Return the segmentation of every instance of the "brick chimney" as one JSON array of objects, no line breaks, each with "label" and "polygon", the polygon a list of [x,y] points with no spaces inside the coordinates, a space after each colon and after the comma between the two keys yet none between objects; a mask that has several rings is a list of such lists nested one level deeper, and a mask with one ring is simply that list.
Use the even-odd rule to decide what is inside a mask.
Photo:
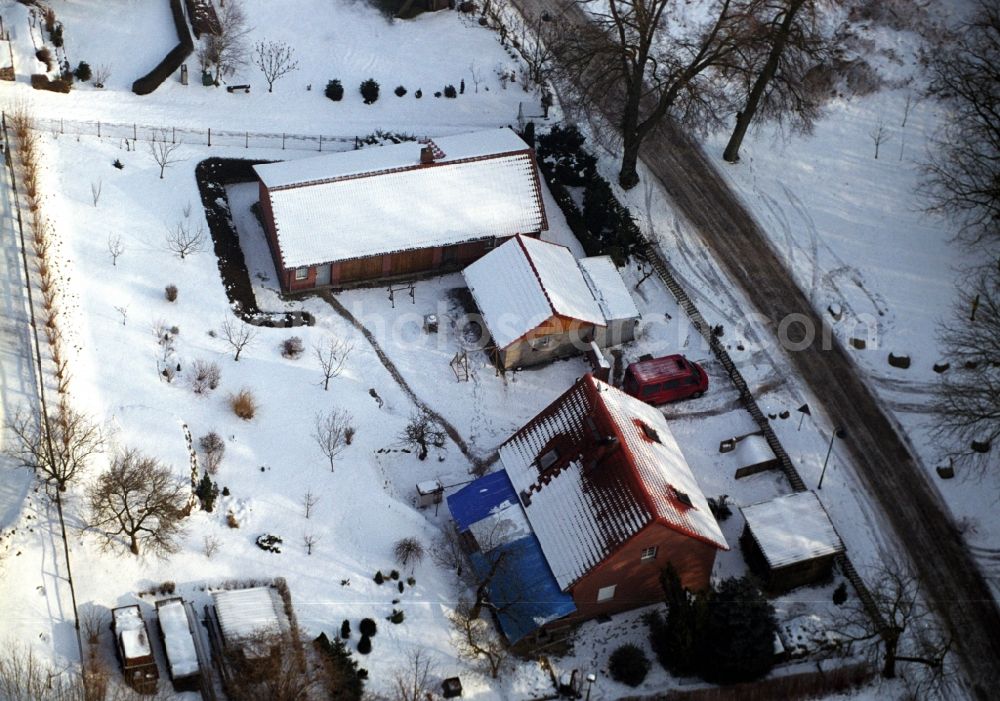
[{"label": "brick chimney", "polygon": [[420,164],[424,165],[428,164],[432,164],[434,161],[434,154],[433,149],[430,145],[426,145],[421,147],[420,156]]}]

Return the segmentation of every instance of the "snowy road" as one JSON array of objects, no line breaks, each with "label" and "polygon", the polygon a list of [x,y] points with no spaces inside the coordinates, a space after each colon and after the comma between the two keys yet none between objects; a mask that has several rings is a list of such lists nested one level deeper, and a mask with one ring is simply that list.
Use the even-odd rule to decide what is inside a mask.
[{"label": "snowy road", "polygon": [[[834,424],[846,427],[850,437],[846,442],[861,482],[880,505],[912,559],[929,597],[950,629],[965,672],[979,697],[986,699],[1000,683],[1000,614],[988,588],[933,486],[927,480],[909,446],[839,343],[826,350],[815,344],[788,354],[794,368],[823,405]],[[741,287],[758,312],[769,318],[772,329],[792,315],[809,323],[818,334],[824,322],[811,305],[808,292],[800,290],[784,261],[776,254],[751,214],[721,178],[699,146],[673,127],[667,126],[651,134],[644,144],[643,160],[661,182],[676,206],[699,232],[731,279]],[[527,6],[537,13],[547,12],[573,24],[587,21],[578,5],[563,6],[554,0],[532,0]],[[790,341],[795,342],[794,323],[789,330]]]}]

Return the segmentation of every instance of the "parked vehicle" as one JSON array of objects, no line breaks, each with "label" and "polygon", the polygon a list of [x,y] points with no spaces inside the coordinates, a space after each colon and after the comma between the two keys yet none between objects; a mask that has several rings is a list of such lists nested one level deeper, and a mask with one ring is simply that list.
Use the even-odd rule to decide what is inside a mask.
[{"label": "parked vehicle", "polygon": [[708,388],[708,376],[698,363],[689,360],[682,355],[677,354],[658,358],[654,358],[631,363],[626,370],[623,386],[625,392],[650,404],[660,404],[703,395]]}]

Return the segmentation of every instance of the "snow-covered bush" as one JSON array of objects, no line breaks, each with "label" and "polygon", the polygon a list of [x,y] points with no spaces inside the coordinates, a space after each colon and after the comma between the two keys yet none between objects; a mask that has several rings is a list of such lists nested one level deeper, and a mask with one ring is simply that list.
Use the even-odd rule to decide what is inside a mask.
[{"label": "snow-covered bush", "polygon": [[400,85],[395,88],[394,93],[399,97],[404,97],[407,92],[406,87]]},{"label": "snow-covered bush", "polygon": [[92,76],[92,71],[90,66],[86,61],[81,61],[75,71],[74,74],[77,79],[83,82],[89,81]]},{"label": "snow-covered bush", "polygon": [[301,356],[304,351],[304,345],[302,339],[296,335],[281,342],[281,353],[283,357],[291,359],[296,359]]},{"label": "snow-covered bush", "polygon": [[167,301],[172,302],[176,301],[178,294],[178,289],[176,285],[170,284],[165,287],[165,297]]},{"label": "snow-covered bush", "polygon": [[363,98],[364,104],[372,104],[378,100],[380,87],[378,82],[376,82],[372,77],[360,83],[359,90]]},{"label": "snow-covered bush", "polygon": [[336,101],[340,101],[343,97],[344,93],[344,89],[340,80],[336,79],[328,81],[325,90],[325,96],[331,100]]},{"label": "snow-covered bush", "polygon": [[626,644],[617,648],[612,654],[609,661],[609,670],[612,678],[629,686],[636,687],[644,680],[651,666],[650,662],[643,650],[634,644]]},{"label": "snow-covered bush", "polygon": [[443,93],[446,98],[457,98],[457,92],[455,86],[451,84],[444,86]]}]

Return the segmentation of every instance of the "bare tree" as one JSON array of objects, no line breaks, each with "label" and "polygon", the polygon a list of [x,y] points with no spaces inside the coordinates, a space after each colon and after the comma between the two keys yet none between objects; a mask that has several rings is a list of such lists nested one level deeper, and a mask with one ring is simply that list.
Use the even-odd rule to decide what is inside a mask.
[{"label": "bare tree", "polygon": [[515,13],[512,17],[508,17],[507,22],[511,25],[510,30],[514,37],[514,44],[525,63],[526,73],[523,88],[527,90],[531,82],[542,88],[549,80],[555,70],[556,50],[559,40],[557,29],[560,25],[555,22],[545,21],[541,15],[535,16],[528,14]]},{"label": "bare tree", "polygon": [[167,248],[183,260],[189,255],[199,252],[203,249],[205,239],[203,226],[199,222],[198,229],[193,229],[190,220],[184,219],[175,223],[173,227],[167,230],[166,237]]},{"label": "bare tree", "polygon": [[161,557],[177,551],[177,540],[183,531],[182,521],[187,503],[188,487],[174,477],[170,469],[162,465],[154,458],[143,455],[134,449],[127,449],[115,457],[111,465],[88,491],[88,499],[90,510],[89,526],[102,536],[107,547],[127,546],[128,550],[138,556],[142,548]]},{"label": "bare tree", "polygon": [[353,348],[353,344],[337,338],[330,338],[324,346],[318,345],[313,346],[314,354],[320,365],[324,380],[323,385],[324,391],[328,390],[330,380],[340,375],[347,360]]},{"label": "bare tree", "polygon": [[111,73],[110,67],[106,64],[101,64],[94,67],[92,74],[92,83],[95,88],[104,88],[107,81]]},{"label": "bare tree", "polygon": [[128,307],[124,305],[115,305],[114,308],[121,316],[122,325],[125,326],[127,321]]},{"label": "bare tree", "polygon": [[744,83],[745,100],[736,115],[735,127],[722,156],[727,162],[738,162],[741,144],[751,124],[757,117],[780,122],[790,119],[795,130],[802,133],[811,133],[813,123],[820,115],[823,95],[812,88],[808,75],[812,69],[828,60],[831,55],[831,44],[820,29],[822,23],[818,17],[821,0],[756,0],[749,9],[758,19],[746,36],[746,48],[742,53],[742,60],[735,61],[726,74]]},{"label": "bare tree", "polygon": [[168,140],[166,130],[157,130],[148,144],[148,149],[150,154],[160,169],[159,178],[163,180],[165,169],[170,166],[183,160],[175,153],[180,147],[180,143],[174,143]]},{"label": "bare tree", "polygon": [[257,333],[255,328],[237,319],[228,317],[222,322],[221,331],[222,336],[232,348],[235,352],[234,361],[238,362],[240,355],[245,348],[255,340]]},{"label": "bare tree", "polygon": [[393,677],[393,698],[399,701],[423,701],[434,696],[431,691],[431,679],[433,667],[430,659],[422,648],[408,651],[406,664],[397,670]]},{"label": "bare tree", "polygon": [[116,266],[118,257],[119,257],[123,254],[125,249],[121,236],[115,235],[109,235],[107,244],[109,253],[112,258],[113,266]]},{"label": "bare tree", "polygon": [[412,414],[409,422],[400,435],[400,439],[406,444],[417,449],[419,460],[425,460],[428,454],[429,446],[442,447],[445,441],[445,433],[438,422],[429,414],[425,411],[418,411]]},{"label": "bare tree", "polygon": [[225,451],[225,442],[217,432],[211,431],[200,438],[199,441],[200,446],[205,455],[205,467],[207,472],[212,475],[216,474],[221,464]]},{"label": "bare tree", "polygon": [[273,84],[283,76],[298,69],[298,61],[294,59],[294,48],[284,42],[266,41],[261,40],[254,46],[254,63],[262,72],[268,85],[268,93],[273,92]]},{"label": "bare tree", "polygon": [[302,498],[302,503],[304,510],[304,515],[306,519],[310,518],[313,508],[317,505],[320,500],[320,497],[314,494],[311,490],[307,490]]},{"label": "bare tree", "polygon": [[97,207],[100,197],[102,189],[102,180],[99,179],[96,183],[92,182],[91,185],[92,200],[95,208]]},{"label": "bare tree", "polygon": [[346,410],[334,409],[324,413],[318,413],[315,418],[315,425],[313,437],[323,453],[329,461],[331,472],[335,470],[335,461],[346,448],[349,443],[348,434],[353,432],[352,422],[354,417]]},{"label": "bare tree", "polygon": [[[935,432],[947,443],[963,443],[950,456],[961,464],[967,464],[982,475],[989,469],[997,469],[996,452],[1000,443],[1000,271],[990,266],[965,275],[967,287],[962,288],[950,317],[939,326],[938,334],[939,342],[946,350],[952,366],[943,376],[937,392],[935,407],[938,422]],[[973,443],[981,450],[972,450]]]},{"label": "bare tree", "polygon": [[890,139],[890,134],[885,124],[883,119],[880,115],[870,131],[869,135],[874,144],[874,158],[878,159],[879,155],[880,145]]},{"label": "bare tree", "polygon": [[859,648],[877,665],[881,666],[882,677],[890,679],[897,676],[897,663],[911,663],[923,666],[930,673],[932,681],[940,681],[947,670],[946,661],[952,640],[939,627],[933,613],[922,600],[917,579],[903,563],[890,556],[879,563],[875,579],[870,587],[876,615],[867,610],[859,597],[854,597],[845,604],[835,621],[834,628],[845,643],[848,654]]},{"label": "bare tree", "polygon": [[88,417],[61,403],[57,410],[45,418],[37,411],[27,411],[20,409],[7,421],[7,426],[14,439],[5,449],[6,453],[23,467],[32,469],[40,480],[55,487],[60,491],[65,491],[68,483],[84,470],[92,457],[103,450],[104,442],[99,427]]},{"label": "bare tree", "polygon": [[424,548],[422,544],[417,538],[410,536],[397,540],[393,547],[393,552],[396,559],[399,564],[404,567],[409,563],[416,565],[424,558]]},{"label": "bare tree", "polygon": [[461,600],[449,617],[452,627],[458,638],[456,648],[460,657],[475,663],[481,663],[493,679],[497,679],[509,654],[508,649],[490,621],[482,618],[471,603],[466,600]]},{"label": "bare tree", "polygon": [[950,108],[947,122],[935,138],[932,159],[925,166],[924,190],[929,210],[947,214],[956,227],[958,239],[968,244],[997,244],[1000,240],[1000,139],[1000,6],[989,0],[979,0],[975,17],[957,32],[955,37],[942,51],[937,51],[930,65],[932,76],[930,91]]},{"label": "bare tree", "polygon": [[478,89],[483,79],[482,69],[474,61],[469,63],[469,69],[471,80],[474,86],[475,93],[478,93]]},{"label": "bare tree", "polygon": [[737,53],[745,42],[745,14],[741,9],[741,0],[713,0],[705,13],[708,21],[691,29],[685,27],[672,33],[666,30],[666,17],[673,8],[674,0],[610,0],[599,7],[587,1],[593,24],[577,25],[558,46],[561,67],[581,91],[583,102],[605,106],[611,111],[623,137],[623,154],[618,180],[623,188],[629,189],[638,183],[637,163],[642,142],[655,127],[668,117],[687,127],[704,129],[720,124],[722,109],[728,105],[723,76],[719,69],[738,59]]},{"label": "bare tree", "polygon": [[314,547],[320,538],[312,533],[303,533],[302,537],[303,545],[307,551],[307,555],[311,555]]},{"label": "bare tree", "polygon": [[221,546],[220,540],[216,537],[207,535],[203,539],[203,551],[207,559],[211,559],[218,551]]},{"label": "bare tree", "polygon": [[222,76],[230,75],[247,63],[247,37],[251,29],[248,24],[241,0],[230,0],[220,8],[218,15],[220,31],[218,34],[206,34],[202,36],[198,54],[203,70],[207,71],[214,67],[214,84],[219,86]]}]

